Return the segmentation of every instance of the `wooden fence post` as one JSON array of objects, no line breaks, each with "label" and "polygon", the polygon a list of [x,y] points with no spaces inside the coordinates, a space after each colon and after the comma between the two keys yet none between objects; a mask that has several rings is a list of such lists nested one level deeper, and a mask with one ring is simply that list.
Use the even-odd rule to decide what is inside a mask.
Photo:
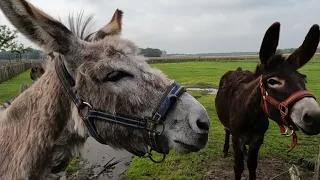
[{"label": "wooden fence post", "polygon": [[318,151],[319,151],[316,159],[314,172],[314,176],[313,180],[319,180],[319,174],[320,160],[320,146],[317,148],[319,148]]}]

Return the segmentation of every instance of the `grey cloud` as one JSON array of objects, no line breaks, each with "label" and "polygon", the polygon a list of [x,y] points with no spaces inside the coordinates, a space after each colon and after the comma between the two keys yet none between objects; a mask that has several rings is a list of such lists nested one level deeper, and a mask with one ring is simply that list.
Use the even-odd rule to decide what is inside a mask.
[{"label": "grey cloud", "polygon": [[[320,24],[320,20],[317,12],[320,5],[320,1],[316,0],[283,0],[279,1],[275,0],[262,1],[252,0],[161,0],[154,1],[135,0],[63,0],[74,5],[74,11],[79,11],[82,7],[88,13],[94,13],[96,21],[95,28],[97,29],[108,23],[114,11],[118,8],[124,10],[123,29],[123,37],[130,39],[142,47],[155,47],[160,48],[172,53],[228,52],[241,51],[258,51],[264,34],[266,30],[273,22],[277,21],[281,22],[280,48],[298,47],[302,42],[306,34],[311,26],[316,23]],[[36,4],[36,0],[31,1]]]}]

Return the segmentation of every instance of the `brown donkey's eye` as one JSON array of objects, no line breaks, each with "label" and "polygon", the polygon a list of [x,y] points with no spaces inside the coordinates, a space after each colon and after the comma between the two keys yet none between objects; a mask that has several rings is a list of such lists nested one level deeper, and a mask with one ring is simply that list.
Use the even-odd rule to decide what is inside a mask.
[{"label": "brown donkey's eye", "polygon": [[274,79],[269,79],[268,82],[268,84],[272,85],[281,84],[281,83]]},{"label": "brown donkey's eye", "polygon": [[123,78],[126,77],[132,77],[134,76],[126,72],[122,71],[114,71],[110,73],[109,73],[103,81],[105,82],[106,81],[114,81],[112,82],[118,81]]}]

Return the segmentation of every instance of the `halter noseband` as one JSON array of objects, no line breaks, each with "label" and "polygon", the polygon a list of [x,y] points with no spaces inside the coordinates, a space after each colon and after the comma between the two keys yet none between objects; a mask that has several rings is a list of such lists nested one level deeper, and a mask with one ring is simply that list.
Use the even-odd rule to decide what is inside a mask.
[{"label": "halter noseband", "polygon": [[[56,72],[65,92],[69,98],[73,101],[77,108],[80,116],[86,126],[89,133],[95,140],[102,144],[107,144],[103,139],[98,133],[94,124],[93,119],[98,119],[120,124],[140,129],[143,129],[147,131],[151,149],[146,152],[130,152],[142,158],[147,152],[148,156],[153,162],[158,163],[164,161],[166,154],[169,154],[168,150],[163,150],[159,147],[157,143],[157,139],[163,132],[165,128],[163,122],[164,122],[169,111],[172,106],[176,101],[186,90],[186,88],[180,85],[173,83],[166,92],[162,98],[160,103],[157,108],[153,113],[152,117],[140,118],[136,118],[121,116],[116,115],[107,113],[93,108],[89,103],[77,98],[75,94],[72,89],[75,85],[75,81],[68,71],[60,58],[55,60],[55,66]],[[154,150],[163,154],[163,158],[159,161],[157,161],[152,158],[152,151]],[[161,131],[157,131],[157,126],[161,126]]]},{"label": "halter noseband", "polygon": [[[315,98],[315,96],[309,91],[305,90],[301,90],[294,93],[285,100],[282,102],[277,101],[277,100],[269,95],[264,86],[263,83],[262,75],[261,74],[259,83],[263,101],[262,104],[262,108],[267,116],[271,119],[270,113],[268,107],[268,103],[269,103],[274,106],[279,110],[281,117],[281,121],[282,123],[276,121],[280,129],[280,131],[281,135],[290,136],[292,135],[292,143],[290,149],[286,152],[289,152],[294,149],[298,141],[297,136],[293,129],[294,125],[295,126],[289,115],[289,105],[305,97],[310,97]],[[288,130],[289,128],[292,132],[288,135]],[[288,127],[288,129],[285,128],[284,125]]]}]

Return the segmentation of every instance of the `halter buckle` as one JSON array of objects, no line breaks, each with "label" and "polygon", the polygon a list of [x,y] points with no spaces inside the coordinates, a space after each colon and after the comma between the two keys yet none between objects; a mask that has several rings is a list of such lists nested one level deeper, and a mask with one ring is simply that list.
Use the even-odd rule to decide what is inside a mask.
[{"label": "halter buckle", "polygon": [[161,114],[160,114],[157,112],[156,112],[153,117],[153,120],[160,121],[162,117]]},{"label": "halter buckle", "polygon": [[[147,120],[147,125],[146,129],[150,132],[155,132],[157,135],[161,135],[164,131],[165,127],[162,121],[157,121],[159,122],[151,120]],[[161,131],[157,131],[157,129],[155,129],[159,126],[163,127],[162,128],[162,130]]]},{"label": "halter buckle", "polygon": [[288,107],[282,103],[280,103],[278,109],[279,107],[280,113],[284,118],[288,113]]}]

